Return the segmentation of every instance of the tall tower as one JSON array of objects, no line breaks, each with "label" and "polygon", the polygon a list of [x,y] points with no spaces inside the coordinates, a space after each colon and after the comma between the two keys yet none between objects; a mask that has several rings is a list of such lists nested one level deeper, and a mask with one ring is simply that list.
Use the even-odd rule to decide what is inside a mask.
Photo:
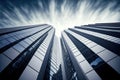
[{"label": "tall tower", "polygon": [[68,80],[114,80],[112,79],[119,80],[120,78],[120,23],[104,23],[102,24],[95,24],[91,25],[77,26],[74,28],[69,28],[69,29],[62,32],[62,36],[61,40],[63,60],[64,63],[62,64],[64,69],[65,69],[65,75],[64,77]]},{"label": "tall tower", "polygon": [[[47,80],[51,80],[49,79],[55,80],[53,76],[53,75],[58,74],[60,74],[56,72],[59,71],[59,66],[58,62],[54,62],[56,61],[56,57],[55,59],[57,53],[54,53],[54,46],[57,39],[57,38],[55,35],[55,30],[52,26],[45,24],[41,25],[38,25],[26,26],[10,28],[1,29],[0,32],[0,80],[37,80],[45,80],[46,76],[47,76]],[[53,68],[55,66],[53,69],[51,73],[52,66]],[[52,72],[52,75],[49,75],[51,74]],[[61,76],[60,78],[62,79]],[[58,45],[57,47],[59,47]],[[54,63],[56,64],[53,64]],[[52,79],[51,77],[52,76]]]},{"label": "tall tower", "polygon": [[114,80],[119,80],[120,78],[120,23],[102,23],[100,24],[94,24],[79,26],[75,26],[75,28],[70,28],[62,32],[60,40],[56,35],[55,37],[55,29],[50,25],[45,24],[41,25],[21,26],[22,27],[6,28],[0,29],[0,80]]}]

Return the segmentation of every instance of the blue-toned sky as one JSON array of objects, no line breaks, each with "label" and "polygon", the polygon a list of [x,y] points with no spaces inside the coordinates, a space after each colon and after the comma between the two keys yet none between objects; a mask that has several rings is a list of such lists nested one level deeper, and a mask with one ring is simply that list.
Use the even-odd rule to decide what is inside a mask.
[{"label": "blue-toned sky", "polygon": [[7,27],[21,26],[25,25],[38,24],[42,24],[46,23],[52,25],[56,28],[56,35],[60,36],[60,32],[65,29],[76,26],[87,24],[97,23],[106,22],[116,22],[120,21],[120,0],[0,0],[0,28]]}]

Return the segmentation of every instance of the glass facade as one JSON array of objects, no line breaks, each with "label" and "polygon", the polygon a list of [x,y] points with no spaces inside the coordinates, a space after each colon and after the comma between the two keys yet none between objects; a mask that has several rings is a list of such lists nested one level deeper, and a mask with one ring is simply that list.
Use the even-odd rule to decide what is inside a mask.
[{"label": "glass facade", "polygon": [[[72,65],[73,64],[74,64],[73,67],[76,71],[76,74],[79,75],[75,77],[79,79],[72,79],[71,77],[71,80],[107,80],[112,80],[113,78],[117,80],[119,80],[120,78],[120,56],[119,58],[120,54],[120,27],[115,25],[120,23],[112,24],[111,22],[111,26],[109,23],[104,24],[104,23],[102,24],[87,25],[81,26],[77,26],[74,28],[69,28],[69,29],[62,32],[62,42],[66,42],[64,44],[68,47],[69,51],[67,55],[69,56],[72,54],[74,55],[72,55],[76,60],[74,61],[72,57],[70,57]],[[78,72],[77,71],[75,68],[75,66],[78,66],[78,64],[81,71]],[[81,72],[86,78],[78,77],[80,76],[79,73]],[[70,63],[66,63],[65,66],[66,66]],[[76,65],[73,63],[77,63]],[[66,72],[66,76],[67,78],[67,74]],[[66,49],[65,47],[62,48]],[[72,68],[67,67],[70,69]],[[71,53],[69,53],[70,51]],[[63,54],[65,54],[64,52]],[[64,59],[63,61],[65,61]],[[78,70],[78,67],[77,68]],[[71,76],[72,78],[72,75]]]},{"label": "glass facade", "polygon": [[70,28],[66,30],[64,30],[61,34],[61,38],[59,39],[55,34],[55,29],[50,25],[45,24],[41,25],[22,26],[20,27],[8,28],[0,29],[0,80],[114,80],[119,80],[120,78],[120,27],[120,23],[103,23],[99,24],[92,24],[80,26],[75,26],[75,28]]},{"label": "glass facade", "polygon": [[[48,65],[51,69],[49,74],[51,74],[53,70],[55,72],[50,76],[48,77],[54,77],[52,76],[58,72],[59,72],[58,74],[62,75],[59,69],[60,64],[58,64],[54,61],[56,61],[57,50],[56,52],[54,52],[54,48],[52,48],[54,43],[52,42],[55,41],[56,41],[55,36],[55,30],[52,26],[45,24],[44,25],[30,26],[25,26],[5,29],[5,31],[4,32],[2,28],[2,33],[0,33],[0,80],[41,80],[45,78],[46,74],[45,72],[47,71],[48,67]],[[61,80],[62,80],[62,77],[60,75]],[[48,79],[51,80],[55,80],[55,79]],[[55,78],[57,79],[58,77]]]}]

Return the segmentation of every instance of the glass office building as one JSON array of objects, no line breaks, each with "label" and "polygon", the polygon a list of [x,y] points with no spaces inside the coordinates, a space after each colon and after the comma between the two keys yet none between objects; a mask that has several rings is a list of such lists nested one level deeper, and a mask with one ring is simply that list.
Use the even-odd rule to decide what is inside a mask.
[{"label": "glass office building", "polygon": [[65,74],[67,75],[63,76],[68,80],[114,80],[119,80],[120,78],[120,23],[105,23],[101,24],[88,25],[80,26],[75,26],[75,28],[69,28],[68,30],[64,30],[62,33],[61,43],[62,47],[63,55],[63,67],[65,70]]},{"label": "glass office building", "polygon": [[[55,35],[55,30],[52,26],[46,24],[42,25],[36,25],[20,27],[10,28],[1,29],[0,32],[0,80],[57,80],[57,78],[59,78],[61,80],[63,78],[60,76],[60,78],[57,76],[57,77],[54,75],[62,75],[60,73],[61,70],[59,62],[56,60],[57,52],[55,48],[55,45],[57,41],[57,37]],[[58,45],[57,49],[59,47]]]},{"label": "glass office building", "polygon": [[114,80],[120,80],[120,23],[102,23],[100,24],[93,24],[80,26],[76,26],[63,31],[61,34],[61,38],[60,39],[56,36],[55,35],[55,29],[50,25],[45,24],[41,25],[35,25],[25,26],[10,28],[6,28],[0,29],[0,80]]}]

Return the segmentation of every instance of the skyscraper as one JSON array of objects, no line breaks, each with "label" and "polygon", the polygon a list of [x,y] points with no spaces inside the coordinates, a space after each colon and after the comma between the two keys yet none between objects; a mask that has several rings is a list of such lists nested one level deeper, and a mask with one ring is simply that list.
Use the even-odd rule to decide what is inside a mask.
[{"label": "skyscraper", "polygon": [[36,79],[41,80],[49,80],[50,78],[54,80],[53,76],[52,78],[50,77],[54,75],[57,74],[57,70],[59,69],[59,65],[57,61],[56,63],[56,56],[54,48],[53,48],[55,44],[54,45],[53,41],[56,42],[57,38],[55,35],[55,30],[52,26],[45,24],[43,25],[39,25],[25,26],[21,27],[9,28],[1,29],[0,34],[0,80],[36,80]]},{"label": "skyscraper", "polygon": [[105,23],[101,24],[87,25],[81,26],[77,26],[74,28],[69,28],[69,29],[62,32],[62,36],[61,40],[63,55],[63,61],[64,63],[62,64],[64,69],[65,69],[65,73],[66,73],[64,77],[68,80],[114,80],[112,79],[119,80],[120,78],[120,40],[120,23]]},{"label": "skyscraper", "polygon": [[60,40],[56,35],[55,37],[55,29],[50,25],[45,24],[41,25],[21,26],[22,27],[6,28],[0,29],[0,80],[114,80],[119,80],[120,78],[120,27],[120,23],[102,23],[100,24],[92,24],[80,26],[75,26],[75,28],[69,28],[68,30],[64,30],[61,35],[61,36]]}]

